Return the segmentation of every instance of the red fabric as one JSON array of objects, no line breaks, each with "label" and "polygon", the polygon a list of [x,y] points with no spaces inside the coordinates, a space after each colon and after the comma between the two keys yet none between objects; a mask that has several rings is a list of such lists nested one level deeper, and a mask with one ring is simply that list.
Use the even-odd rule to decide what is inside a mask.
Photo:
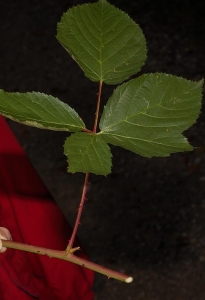
[{"label": "red fabric", "polygon": [[[4,118],[0,117],[0,226],[8,228],[12,235],[13,240],[26,243],[59,250],[64,250],[71,233],[71,229],[60,211],[36,173],[27,158],[8,126]],[[0,300],[7,300],[15,299],[26,300],[36,299],[43,300],[89,300],[93,299],[92,287],[94,275],[92,271],[83,268],[69,262],[21,251],[12,249],[8,249],[4,254],[0,254]],[[84,254],[79,252],[80,256],[86,258]]]}]

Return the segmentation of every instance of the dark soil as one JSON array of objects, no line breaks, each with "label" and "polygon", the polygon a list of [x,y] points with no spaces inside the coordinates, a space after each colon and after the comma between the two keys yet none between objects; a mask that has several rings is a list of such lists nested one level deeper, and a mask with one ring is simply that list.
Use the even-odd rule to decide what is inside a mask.
[{"label": "dark soil", "polygon": [[[91,260],[133,276],[135,281],[131,284],[126,284],[105,278],[101,275],[97,275],[94,287],[95,300],[205,300],[205,294],[205,152],[204,109],[196,124],[185,133],[192,145],[199,147],[192,152],[175,154],[165,158],[146,159],[117,147],[112,147],[113,159],[113,173],[107,177],[91,175],[87,202],[78,235]],[[84,77],[83,73],[62,47],[56,40],[56,24],[63,12],[73,5],[85,1],[45,0],[20,0],[16,1],[8,0],[0,2],[0,19],[1,23],[0,36],[0,88],[9,91],[39,91],[56,96],[76,109],[85,122],[88,128],[92,128],[96,97],[98,86]],[[139,1],[109,1],[129,13],[142,28],[146,37],[149,51],[147,63],[141,72],[154,72],[159,71],[173,74],[197,81],[205,76],[205,40],[204,1],[157,1],[145,0]],[[77,212],[84,175],[80,174],[71,175],[66,173],[67,165],[62,146],[66,137],[65,133],[46,131],[28,127],[8,121],[33,164],[47,186],[70,223],[73,224]],[[103,105],[114,88],[105,86],[103,93]]]}]

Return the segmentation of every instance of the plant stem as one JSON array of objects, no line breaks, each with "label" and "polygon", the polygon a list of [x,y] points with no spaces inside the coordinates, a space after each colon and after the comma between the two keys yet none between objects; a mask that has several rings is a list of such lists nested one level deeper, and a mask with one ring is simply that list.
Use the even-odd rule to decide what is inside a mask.
[{"label": "plant stem", "polygon": [[128,283],[132,282],[133,278],[131,277],[101,266],[86,260],[86,259],[81,258],[71,253],[67,253],[64,251],[54,250],[41,247],[34,246],[22,243],[20,243],[12,241],[2,240],[2,246],[5,247],[25,251],[42,255],[45,255],[51,258],[56,258],[65,260],[76,264],[100,273],[104,275],[108,276],[108,278],[112,278]]},{"label": "plant stem", "polygon": [[80,220],[82,213],[83,208],[85,200],[86,200],[86,195],[87,187],[88,183],[89,173],[86,173],[85,178],[82,194],[80,204],[78,209],[78,213],[76,219],[73,231],[67,247],[66,252],[69,253],[73,247],[73,244],[75,239],[79,224],[80,224]]},{"label": "plant stem", "polygon": [[[108,278],[112,278],[128,283],[132,282],[133,278],[124,274],[117,272],[99,265],[92,262],[88,261],[73,254],[75,251],[80,249],[79,247],[73,248],[73,246],[80,221],[85,200],[86,200],[86,195],[89,176],[89,173],[86,173],[83,187],[81,199],[76,220],[72,234],[67,247],[65,251],[61,251],[39,247],[17,242],[5,240],[1,240],[2,242],[2,246],[7,248],[11,248],[15,249],[34,253],[47,256],[51,258],[56,258],[68,261],[102,274],[107,276]],[[85,129],[82,131],[95,134],[97,129],[98,120],[100,104],[102,88],[102,81],[99,84],[99,90],[98,95],[97,106],[95,116],[94,126],[92,131]]]},{"label": "plant stem", "polygon": [[[87,187],[88,183],[89,173],[86,173],[83,187],[81,199],[74,227],[72,234],[67,247],[66,250],[67,253],[69,253],[73,247],[73,246],[77,232],[79,226],[82,213],[84,205],[86,199],[86,195]],[[98,96],[96,109],[95,116],[94,124],[92,133],[96,133],[98,121],[100,104],[101,99],[102,87],[102,81],[100,81],[99,84]]]},{"label": "plant stem", "polygon": [[81,130],[88,133],[93,133],[93,131],[87,129],[87,128],[85,128],[83,129]]},{"label": "plant stem", "polygon": [[97,105],[96,109],[95,118],[93,130],[93,133],[96,133],[98,121],[99,113],[100,103],[101,99],[102,87],[102,81],[100,81],[99,84],[99,89],[98,94]]}]

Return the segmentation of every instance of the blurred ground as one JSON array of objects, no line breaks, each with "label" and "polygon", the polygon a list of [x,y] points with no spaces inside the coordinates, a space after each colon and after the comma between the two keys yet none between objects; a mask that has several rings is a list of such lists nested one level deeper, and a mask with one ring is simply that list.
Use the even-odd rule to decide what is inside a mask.
[{"label": "blurred ground", "polygon": [[[167,158],[158,158],[146,159],[120,148],[113,147],[113,173],[108,176],[91,176],[88,197],[80,229],[78,235],[91,260],[134,276],[134,282],[130,285],[107,279],[100,275],[96,275],[95,289],[95,300],[204,300],[205,296],[205,176],[205,153],[204,108],[197,123],[186,134],[192,144],[197,147],[203,147],[189,153],[175,154]],[[98,85],[89,81],[55,38],[56,25],[64,11],[74,4],[82,3],[86,1],[46,0],[22,0],[16,1],[0,1],[0,88],[9,91],[39,91],[57,96],[76,110],[85,122],[88,128],[92,128]],[[197,81],[205,76],[204,38],[205,28],[204,13],[205,1],[157,1],[143,0],[138,1],[112,0],[111,2],[131,15],[142,28],[147,39],[148,53],[148,60],[142,72],[153,72],[160,71],[173,74]],[[66,137],[65,133],[46,131],[28,127],[8,121],[36,169],[51,192],[70,223],[73,224],[77,210],[84,176],[82,174],[70,175],[66,172],[67,165],[62,146]],[[114,87],[104,87],[102,108],[112,91]]]}]

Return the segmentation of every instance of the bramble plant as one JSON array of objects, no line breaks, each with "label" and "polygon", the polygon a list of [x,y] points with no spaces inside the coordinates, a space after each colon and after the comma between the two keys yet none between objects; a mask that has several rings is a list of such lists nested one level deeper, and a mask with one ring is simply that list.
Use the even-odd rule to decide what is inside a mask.
[{"label": "bramble plant", "polygon": [[[105,0],[100,0],[96,3],[79,5],[64,13],[60,22],[57,27],[57,39],[77,63],[89,79],[99,83],[99,88],[93,130],[87,129],[83,121],[75,111],[70,106],[51,96],[36,92],[26,93],[10,93],[0,90],[0,114],[18,122],[43,129],[73,132],[65,141],[64,152],[68,159],[68,172],[72,173],[79,172],[85,173],[85,178],[80,205],[72,235],[65,251],[58,251],[19,243],[11,241],[2,241],[3,246],[55,257],[73,262],[106,275],[129,283],[132,281],[132,277],[110,270],[78,257],[73,253],[79,248],[72,248],[75,239],[86,196],[89,173],[105,176],[111,172],[112,162],[112,155],[108,144],[119,146],[145,157],[162,156],[168,156],[172,153],[192,150],[193,148],[182,134],[184,130],[188,129],[198,118],[201,107],[202,90],[203,80],[195,82],[179,77],[162,73],[145,74],[124,83],[131,76],[139,72],[146,59],[146,40],[140,27],[125,13],[111,5]],[[101,118],[99,118],[99,112],[103,83],[111,85],[121,84],[114,91],[104,108]]]}]

